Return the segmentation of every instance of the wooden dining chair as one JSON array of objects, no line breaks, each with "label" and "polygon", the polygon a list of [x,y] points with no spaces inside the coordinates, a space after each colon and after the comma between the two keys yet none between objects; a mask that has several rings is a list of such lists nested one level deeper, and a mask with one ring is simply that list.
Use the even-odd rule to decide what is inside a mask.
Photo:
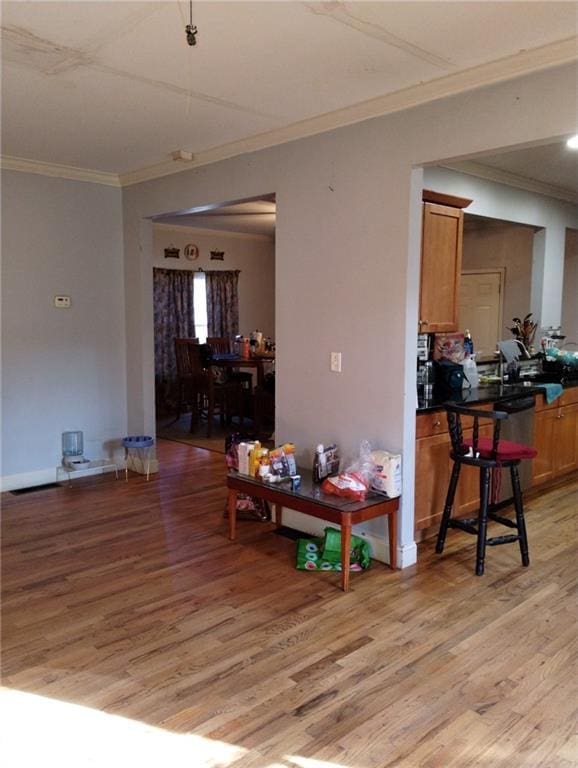
[{"label": "wooden dining chair", "polygon": [[183,407],[187,403],[192,405],[192,392],[193,372],[189,350],[192,345],[198,345],[198,338],[175,338],[174,340],[177,375],[177,409],[176,420],[180,418]]},{"label": "wooden dining chair", "polygon": [[231,340],[227,337],[207,337],[206,343],[210,346],[215,354],[227,354],[231,352]]},{"label": "wooden dining chair", "polygon": [[[243,371],[235,368],[233,369],[227,369],[227,376],[228,380],[233,381],[240,382],[247,391],[250,397],[253,391],[253,376],[251,372]],[[231,340],[227,337],[207,337],[207,343],[211,348],[214,354],[230,354],[232,351],[232,345]]]},{"label": "wooden dining chair", "polygon": [[202,415],[207,417],[207,437],[211,438],[214,416],[218,414],[222,425],[231,420],[234,413],[238,416],[242,428],[244,417],[244,409],[243,390],[240,382],[230,380],[223,383],[217,383],[210,367],[206,363],[203,345],[198,344],[189,346],[189,359],[192,371],[192,411],[190,432],[194,431]]}]

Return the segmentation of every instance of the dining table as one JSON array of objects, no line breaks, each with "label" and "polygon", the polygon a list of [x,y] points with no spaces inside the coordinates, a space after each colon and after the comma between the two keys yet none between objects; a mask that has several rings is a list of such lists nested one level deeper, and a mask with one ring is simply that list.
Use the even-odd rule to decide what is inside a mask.
[{"label": "dining table", "polygon": [[275,353],[265,353],[253,355],[246,357],[236,353],[215,353],[212,357],[208,364],[210,368],[216,367],[232,369],[245,368],[256,369],[257,373],[257,382],[258,386],[262,386],[264,382],[265,370],[265,364],[275,362]]}]

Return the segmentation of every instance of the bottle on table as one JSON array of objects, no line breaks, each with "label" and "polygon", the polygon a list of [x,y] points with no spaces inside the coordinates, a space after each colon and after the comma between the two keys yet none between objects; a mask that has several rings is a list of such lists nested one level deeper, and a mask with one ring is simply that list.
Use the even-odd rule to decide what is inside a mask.
[{"label": "bottle on table", "polygon": [[465,356],[468,357],[472,356],[474,352],[474,347],[472,337],[470,331],[466,328],[464,336],[464,348]]}]

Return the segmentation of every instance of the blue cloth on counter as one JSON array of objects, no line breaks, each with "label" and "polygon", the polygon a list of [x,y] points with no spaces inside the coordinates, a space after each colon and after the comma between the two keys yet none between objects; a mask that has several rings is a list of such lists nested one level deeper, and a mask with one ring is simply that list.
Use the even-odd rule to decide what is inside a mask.
[{"label": "blue cloth on counter", "polygon": [[548,405],[561,396],[563,392],[563,388],[561,384],[557,383],[540,383],[539,388],[545,390],[545,398]]}]

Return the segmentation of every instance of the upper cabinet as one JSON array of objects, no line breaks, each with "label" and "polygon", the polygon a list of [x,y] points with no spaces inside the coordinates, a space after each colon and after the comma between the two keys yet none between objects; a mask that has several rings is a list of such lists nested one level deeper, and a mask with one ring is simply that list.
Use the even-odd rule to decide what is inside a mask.
[{"label": "upper cabinet", "polygon": [[459,290],[462,254],[463,224],[463,209],[473,201],[465,198],[423,190],[423,213],[420,300],[418,333],[446,332],[458,331]]}]

